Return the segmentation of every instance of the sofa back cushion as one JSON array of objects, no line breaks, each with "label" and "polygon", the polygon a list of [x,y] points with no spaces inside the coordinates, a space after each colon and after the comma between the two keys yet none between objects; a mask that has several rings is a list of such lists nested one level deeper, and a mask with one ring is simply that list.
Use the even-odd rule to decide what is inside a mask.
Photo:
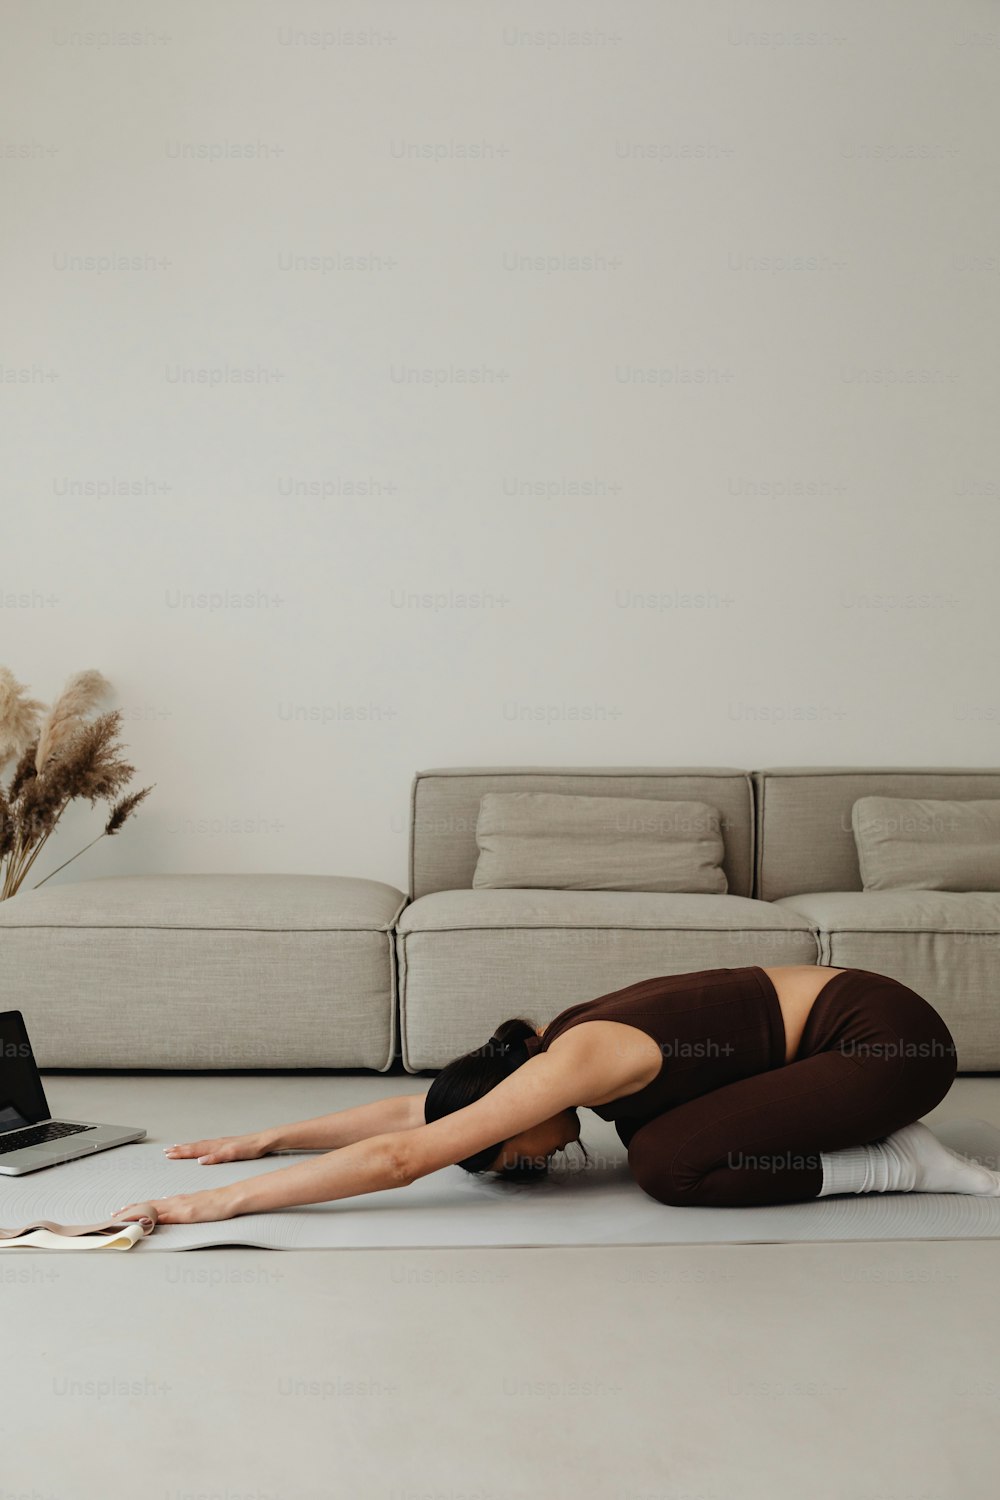
[{"label": "sofa back cushion", "polygon": [[852,817],[863,890],[934,890],[958,892],[1000,892],[1000,800],[953,800],[867,796],[855,802]]},{"label": "sofa back cushion", "polygon": [[479,855],[472,882],[475,889],[602,890],[725,894],[728,886],[722,864],[724,846],[717,809],[704,802],[605,797],[545,792],[486,793],[481,800],[477,829]]},{"label": "sofa back cushion", "polygon": [[777,768],[753,772],[756,795],[756,896],[771,901],[800,894],[827,891],[859,891],[863,889],[852,821],[853,803],[867,796],[944,799],[965,801],[1000,798],[1000,771],[988,768],[830,768]]},{"label": "sofa back cushion", "polygon": [[749,897],[752,887],[753,853],[752,790],[748,771],[730,769],[582,768],[446,768],[417,772],[411,791],[409,893],[412,900],[439,890],[471,889],[479,854],[476,831],[482,797],[489,792],[538,792],[665,801],[700,801],[717,810],[725,849],[723,863],[729,894]]}]

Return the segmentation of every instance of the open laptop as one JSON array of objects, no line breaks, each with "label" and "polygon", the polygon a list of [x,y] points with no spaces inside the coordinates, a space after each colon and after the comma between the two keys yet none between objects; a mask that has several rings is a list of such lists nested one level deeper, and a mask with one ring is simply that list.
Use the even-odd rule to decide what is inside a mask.
[{"label": "open laptop", "polygon": [[0,1013],[0,1174],[19,1175],[144,1138],[146,1129],[52,1119],[21,1013],[17,1010]]}]

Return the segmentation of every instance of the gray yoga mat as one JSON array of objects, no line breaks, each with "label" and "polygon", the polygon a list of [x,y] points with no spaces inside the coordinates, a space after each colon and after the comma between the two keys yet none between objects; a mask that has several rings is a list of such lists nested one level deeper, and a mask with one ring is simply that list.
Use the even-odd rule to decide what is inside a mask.
[{"label": "gray yoga mat", "polygon": [[[134,1246],[133,1254],[233,1245],[296,1249],[613,1245],[975,1239],[1000,1237],[1000,1199],[941,1194],[897,1194],[836,1197],[797,1205],[733,1209],[671,1208],[652,1201],[629,1177],[625,1159],[605,1158],[583,1170],[568,1159],[541,1182],[508,1185],[492,1177],[475,1178],[456,1167],[442,1170],[407,1187],[342,1201],[197,1225],[161,1225]],[[140,1142],[18,1178],[0,1178],[0,1223],[9,1229],[40,1218],[74,1224],[104,1220],[123,1204],[224,1184],[303,1159],[292,1155],[211,1167],[163,1158],[162,1145]],[[958,1119],[933,1125],[944,1144],[995,1167],[1000,1160],[1000,1130],[981,1119]],[[49,1253],[25,1248],[5,1254]]]}]

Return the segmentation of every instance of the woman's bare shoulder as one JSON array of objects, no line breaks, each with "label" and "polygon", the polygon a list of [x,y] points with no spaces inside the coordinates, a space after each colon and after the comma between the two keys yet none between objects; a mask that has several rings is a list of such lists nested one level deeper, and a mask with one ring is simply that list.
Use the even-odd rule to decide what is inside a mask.
[{"label": "woman's bare shoulder", "polygon": [[664,1059],[660,1046],[650,1034],[629,1024],[601,1019],[578,1022],[552,1040],[547,1049],[549,1057],[564,1059],[565,1064],[578,1070],[581,1086],[585,1080],[588,1097],[580,1097],[577,1102],[585,1107],[603,1104],[644,1088],[659,1075]]}]

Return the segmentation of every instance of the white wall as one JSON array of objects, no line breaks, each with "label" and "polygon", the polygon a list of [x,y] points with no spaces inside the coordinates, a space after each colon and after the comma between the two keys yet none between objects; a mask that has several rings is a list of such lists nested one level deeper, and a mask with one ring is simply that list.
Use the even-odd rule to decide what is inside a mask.
[{"label": "white wall", "polygon": [[[988,2],[635,0],[605,5],[454,0],[363,4],[236,0],[114,6],[41,0],[5,11],[2,408],[14,440],[4,466],[0,657],[45,697],[78,667],[99,666],[115,683],[141,778],[158,783],[147,812],[67,874],[230,869],[353,873],[405,885],[406,798],[414,768],[466,764],[1000,764],[997,385],[1000,243],[996,156],[1000,117],[1000,20]],[[59,837],[64,858],[98,818],[86,808]],[[96,269],[102,258],[137,258],[138,268]]]}]

